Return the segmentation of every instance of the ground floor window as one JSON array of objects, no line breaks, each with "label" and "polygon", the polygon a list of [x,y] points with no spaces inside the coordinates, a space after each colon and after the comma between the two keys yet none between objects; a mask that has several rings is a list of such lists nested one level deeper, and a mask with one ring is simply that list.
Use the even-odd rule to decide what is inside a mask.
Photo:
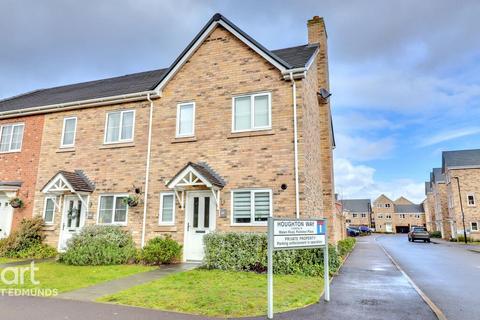
[{"label": "ground floor window", "polygon": [[240,190],[232,191],[232,224],[265,224],[269,216],[272,216],[272,192],[268,189],[259,189],[255,190]]},{"label": "ground floor window", "polygon": [[50,197],[47,197],[45,200],[44,212],[43,217],[45,223],[48,224],[52,224],[54,221],[55,201],[54,198]]},{"label": "ground floor window", "polygon": [[128,196],[124,195],[100,195],[99,205],[98,222],[100,224],[114,224],[127,225],[127,216],[128,210],[127,205],[124,200]]},{"label": "ground floor window", "polygon": [[174,224],[175,214],[175,197],[173,193],[162,193],[160,196],[160,209],[159,224],[161,224],[166,225],[164,224],[172,225]]},{"label": "ground floor window", "polygon": [[479,231],[479,229],[478,222],[471,222],[471,231]]}]

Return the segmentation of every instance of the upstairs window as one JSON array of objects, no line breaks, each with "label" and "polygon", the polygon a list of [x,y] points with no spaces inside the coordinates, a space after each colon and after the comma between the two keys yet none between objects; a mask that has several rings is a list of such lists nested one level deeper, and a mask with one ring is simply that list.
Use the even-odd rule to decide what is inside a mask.
[{"label": "upstairs window", "polygon": [[241,190],[237,191],[232,191],[232,224],[261,224],[265,225],[269,216],[271,216],[272,211],[271,202],[271,190]]},{"label": "upstairs window", "polygon": [[105,134],[105,143],[114,143],[129,142],[133,141],[134,129],[135,111],[132,110],[111,112],[107,114]]},{"label": "upstairs window", "polygon": [[260,93],[256,94],[239,96],[233,98],[233,113],[232,122],[233,132],[237,132],[258,130],[271,129],[271,93]]},{"label": "upstairs window", "polygon": [[24,124],[13,124],[11,125],[6,125],[0,126],[0,152],[17,152],[21,151],[23,136],[24,128]]},{"label": "upstairs window", "polygon": [[75,144],[76,128],[77,122],[77,118],[75,117],[67,117],[69,118],[64,118],[62,135],[61,146],[63,148],[69,147],[73,147]]},{"label": "upstairs window", "polygon": [[352,218],[357,218],[358,214],[357,213],[353,213],[352,216]]},{"label": "upstairs window", "polygon": [[183,103],[177,105],[177,113],[176,136],[178,137],[185,137],[194,136],[195,111],[195,103]]},{"label": "upstairs window", "polygon": [[476,205],[475,198],[474,194],[467,194],[467,202],[468,206],[474,206]]},{"label": "upstairs window", "polygon": [[399,217],[401,219],[405,219],[406,215],[404,214],[400,214]]},{"label": "upstairs window", "polygon": [[390,208],[390,204],[388,203],[386,203],[385,206],[386,208]]}]

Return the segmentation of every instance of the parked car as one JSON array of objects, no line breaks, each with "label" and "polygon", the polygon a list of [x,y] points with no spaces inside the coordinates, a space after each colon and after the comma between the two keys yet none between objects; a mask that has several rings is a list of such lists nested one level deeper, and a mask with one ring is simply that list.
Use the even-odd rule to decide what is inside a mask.
[{"label": "parked car", "polygon": [[409,233],[408,234],[408,240],[412,242],[413,242],[416,240],[422,240],[425,242],[430,242],[430,235],[424,227],[412,227]]},{"label": "parked car", "polygon": [[372,230],[367,226],[359,226],[358,229],[361,233],[367,234],[371,234],[372,232]]},{"label": "parked car", "polygon": [[347,227],[347,235],[350,236],[355,237],[360,235],[360,231],[357,229],[353,227]]}]

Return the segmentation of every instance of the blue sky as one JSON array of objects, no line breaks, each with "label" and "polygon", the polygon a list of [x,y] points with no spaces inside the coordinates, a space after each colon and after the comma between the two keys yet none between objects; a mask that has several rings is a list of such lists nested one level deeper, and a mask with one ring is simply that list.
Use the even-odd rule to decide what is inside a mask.
[{"label": "blue sky", "polygon": [[306,43],[306,20],[315,15],[325,16],[328,31],[333,118],[338,147],[335,151],[335,168],[336,188],[341,197],[375,197],[382,192],[392,197],[404,195],[416,201],[423,199],[423,183],[432,167],[440,165],[441,150],[478,148],[480,135],[479,115],[480,91],[480,39],[477,34],[480,27],[480,1],[425,0],[381,1],[257,1],[202,1],[186,0],[166,1],[150,0],[128,1],[101,0],[97,1],[20,0],[0,2],[0,97],[5,97],[35,89],[120,75],[168,66],[213,14],[219,11],[268,48],[275,49]]}]

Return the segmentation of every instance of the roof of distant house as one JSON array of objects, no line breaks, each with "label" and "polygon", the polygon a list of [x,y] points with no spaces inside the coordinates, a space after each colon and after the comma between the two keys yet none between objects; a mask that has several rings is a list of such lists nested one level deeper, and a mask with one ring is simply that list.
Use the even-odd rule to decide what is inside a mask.
[{"label": "roof of distant house", "polygon": [[394,205],[394,212],[397,213],[423,213],[424,211],[424,209],[423,204],[412,204],[408,205]]},{"label": "roof of distant house", "polygon": [[436,183],[440,183],[445,182],[445,174],[442,172],[442,168],[434,168],[432,169],[431,178],[431,182]]},{"label": "roof of distant house", "polygon": [[431,192],[432,192],[432,188],[431,183],[430,181],[426,181],[425,184],[425,195],[426,195]]},{"label": "roof of distant house", "polygon": [[340,201],[343,207],[343,211],[354,212],[370,212],[371,210],[371,200],[369,199],[345,199]]},{"label": "roof of distant house", "polygon": [[466,150],[446,151],[442,152],[442,171],[445,172],[446,167],[451,168],[474,167],[480,167],[480,149],[472,149],[470,150]]}]

